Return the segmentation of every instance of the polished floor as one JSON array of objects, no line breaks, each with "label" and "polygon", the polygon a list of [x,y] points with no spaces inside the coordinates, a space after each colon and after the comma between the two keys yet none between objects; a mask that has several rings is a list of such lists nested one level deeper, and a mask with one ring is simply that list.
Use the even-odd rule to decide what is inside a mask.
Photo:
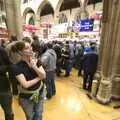
[{"label": "polished floor", "polygon": [[[74,71],[71,76],[67,78],[61,77],[57,78],[56,81],[56,86],[57,92],[55,96],[53,96],[51,100],[46,100],[44,104],[44,109],[43,120],[120,120],[120,111],[118,108],[117,110],[113,109],[113,105],[118,104],[120,103],[111,103],[111,104],[106,106],[99,104],[96,100],[90,99],[87,97],[86,92],[80,88],[81,80],[83,78],[77,77],[76,71]],[[13,101],[13,108],[15,116],[15,120],[25,120],[24,114],[20,106],[19,106],[17,102],[17,98],[14,98]],[[0,120],[4,120],[3,118],[3,114],[4,115],[2,110],[0,107]]]}]

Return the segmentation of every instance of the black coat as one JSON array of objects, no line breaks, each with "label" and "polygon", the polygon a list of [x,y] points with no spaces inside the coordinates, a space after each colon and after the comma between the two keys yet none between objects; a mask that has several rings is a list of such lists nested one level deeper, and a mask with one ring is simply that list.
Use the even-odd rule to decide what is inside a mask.
[{"label": "black coat", "polygon": [[86,73],[90,74],[94,74],[96,72],[98,61],[98,54],[94,52],[92,52],[85,54],[83,57],[83,69]]},{"label": "black coat", "polygon": [[10,72],[10,67],[11,63],[8,56],[7,55],[7,54],[4,49],[5,48],[0,47],[0,92],[5,92],[10,91],[10,87],[9,80],[7,74],[7,72]]}]

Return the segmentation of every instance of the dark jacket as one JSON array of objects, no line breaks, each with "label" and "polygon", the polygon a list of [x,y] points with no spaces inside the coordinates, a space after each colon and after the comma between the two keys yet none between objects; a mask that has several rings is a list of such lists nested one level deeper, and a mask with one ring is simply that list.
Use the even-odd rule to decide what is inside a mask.
[{"label": "dark jacket", "polygon": [[90,52],[86,54],[83,56],[83,69],[86,73],[90,74],[94,74],[96,72],[98,60],[98,54],[94,52]]},{"label": "dark jacket", "polygon": [[54,71],[56,68],[56,64],[57,56],[54,50],[52,49],[48,49],[41,57],[41,61],[44,67],[45,67],[45,71]]},{"label": "dark jacket", "polygon": [[6,50],[5,52],[4,48],[0,47],[0,92],[6,92],[10,91],[9,77],[8,74],[10,70],[11,63],[8,56],[7,55]]}]

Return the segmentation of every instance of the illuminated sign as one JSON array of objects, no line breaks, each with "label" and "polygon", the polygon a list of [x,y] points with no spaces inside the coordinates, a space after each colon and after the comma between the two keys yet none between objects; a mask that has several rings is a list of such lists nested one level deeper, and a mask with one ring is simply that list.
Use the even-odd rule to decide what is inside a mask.
[{"label": "illuminated sign", "polygon": [[93,20],[85,19],[87,20],[80,20],[80,32],[88,31],[92,31],[93,29]]}]

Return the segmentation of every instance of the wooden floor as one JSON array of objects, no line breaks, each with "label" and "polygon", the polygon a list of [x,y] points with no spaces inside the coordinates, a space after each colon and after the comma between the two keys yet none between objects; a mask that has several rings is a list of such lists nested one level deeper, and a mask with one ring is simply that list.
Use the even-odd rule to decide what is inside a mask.
[{"label": "wooden floor", "polygon": [[[112,107],[113,103],[108,106],[105,106],[101,105],[94,100],[90,99],[86,96],[86,92],[80,88],[81,80],[83,78],[77,77],[76,71],[74,71],[70,77],[66,78],[62,77],[56,78],[56,86],[57,92],[55,96],[50,100],[46,100],[44,103],[44,107],[43,120],[120,120],[120,111],[112,109]],[[14,98],[13,101],[13,108],[15,116],[15,120],[25,120],[24,114],[21,108],[18,104],[17,102],[17,98]],[[4,120],[3,113],[2,109],[0,107],[0,120]]]}]

